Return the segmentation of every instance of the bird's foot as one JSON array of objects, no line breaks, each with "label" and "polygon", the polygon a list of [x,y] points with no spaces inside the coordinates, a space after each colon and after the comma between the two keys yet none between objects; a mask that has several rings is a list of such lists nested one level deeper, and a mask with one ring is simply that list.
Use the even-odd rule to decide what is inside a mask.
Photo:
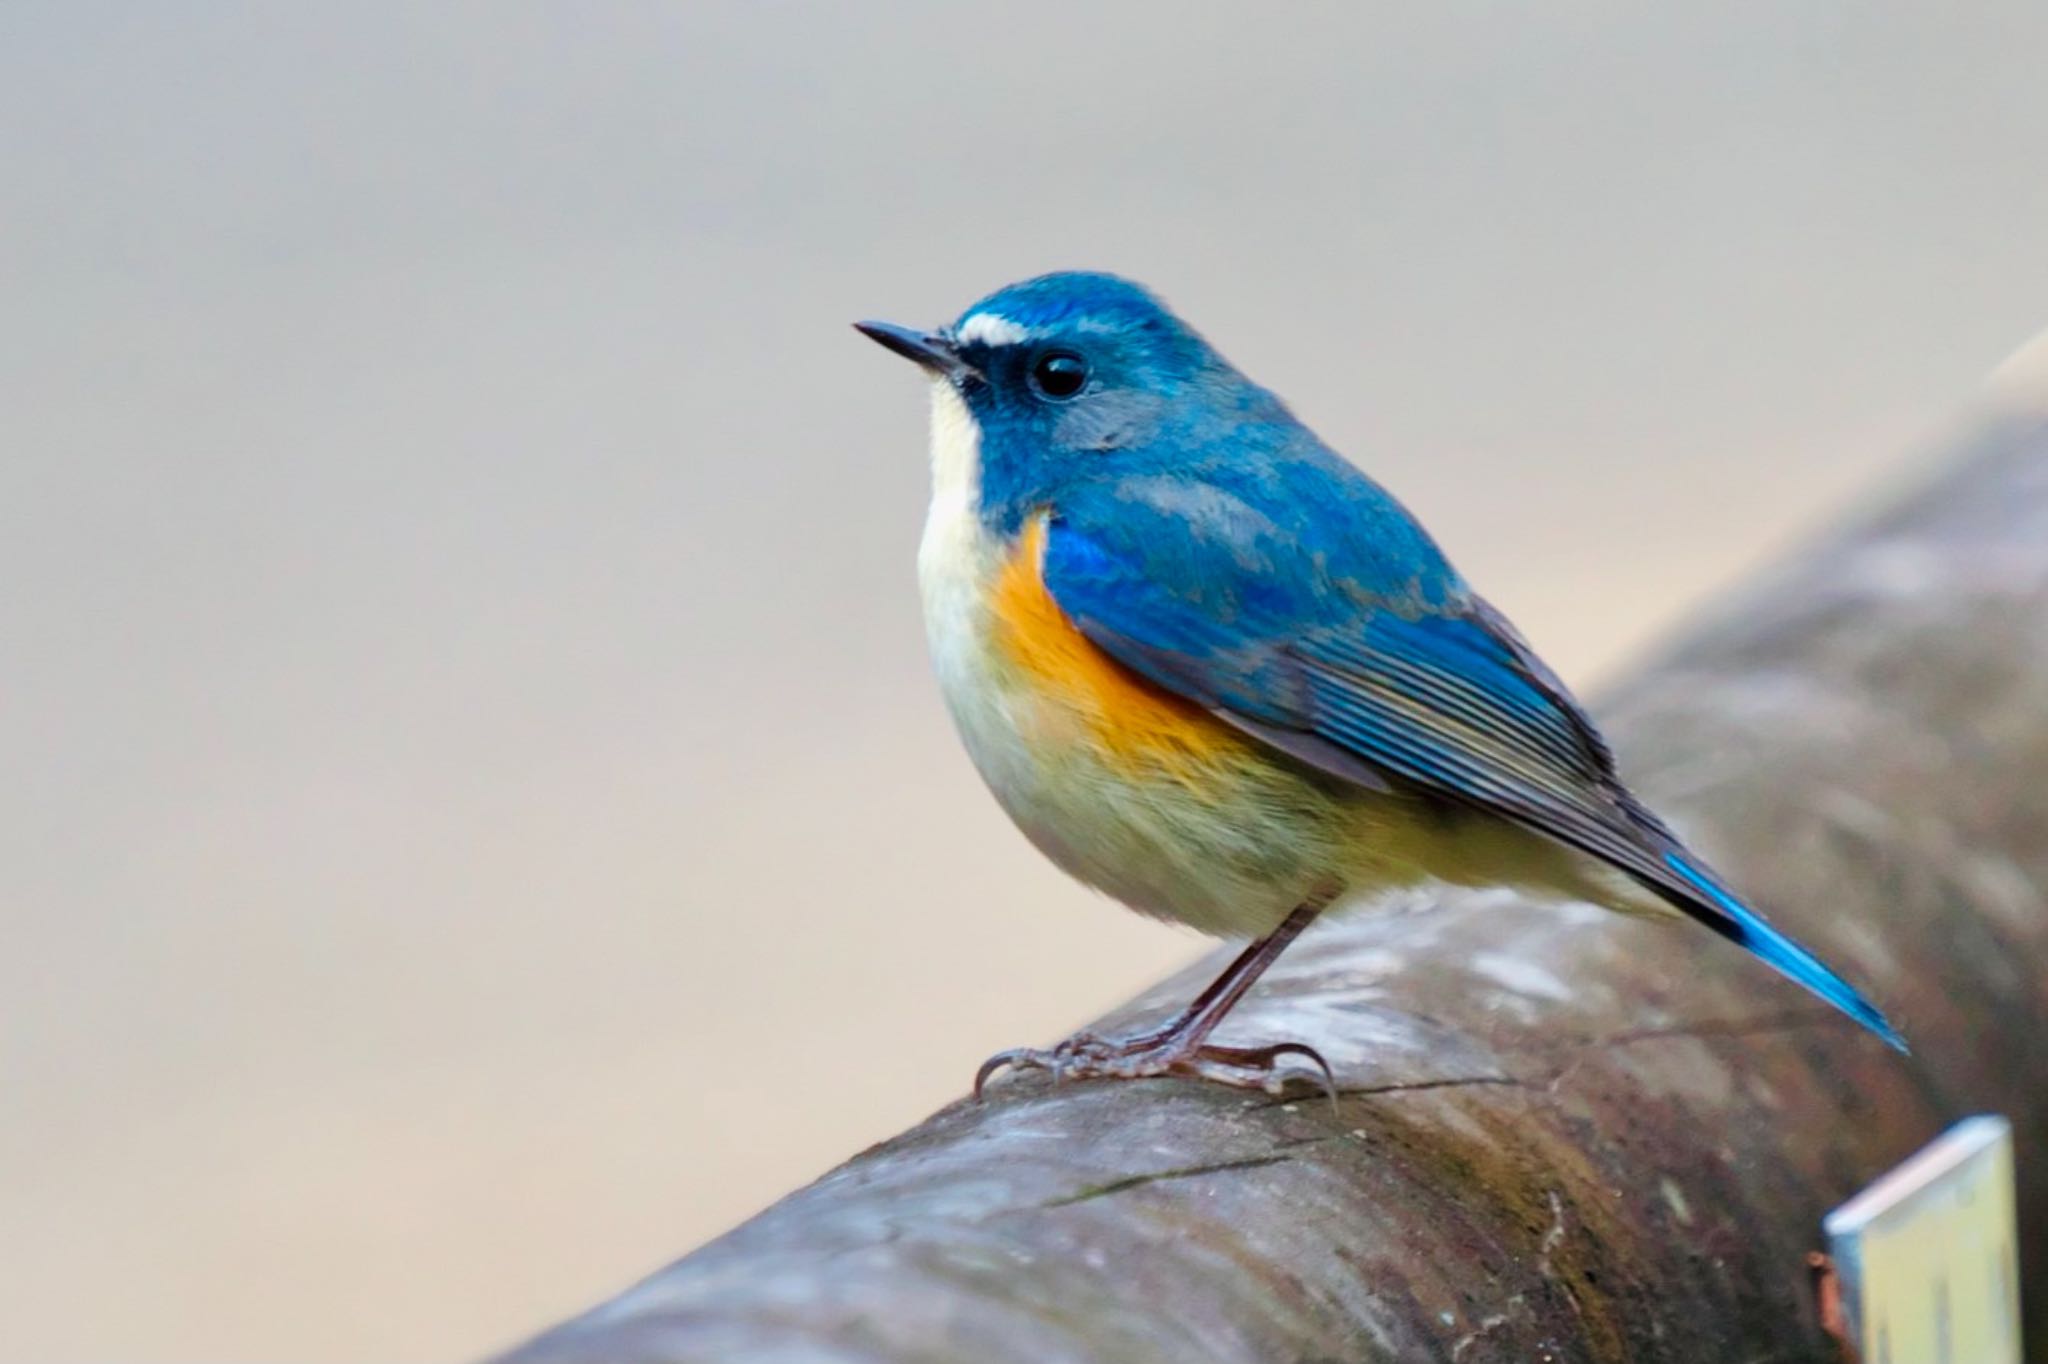
[{"label": "bird's foot", "polygon": [[1334,1101],[1337,1091],[1333,1071],[1321,1053],[1304,1043],[1288,1042],[1256,1047],[1233,1047],[1193,1042],[1169,1031],[1116,1040],[1082,1032],[1048,1049],[1018,1048],[998,1053],[983,1063],[975,1078],[974,1095],[979,1100],[988,1081],[1002,1070],[1046,1070],[1057,1084],[1067,1080],[1148,1078],[1166,1076],[1186,1077],[1279,1094],[1291,1079],[1306,1078],[1304,1065],[1282,1065],[1287,1057],[1305,1063]]}]

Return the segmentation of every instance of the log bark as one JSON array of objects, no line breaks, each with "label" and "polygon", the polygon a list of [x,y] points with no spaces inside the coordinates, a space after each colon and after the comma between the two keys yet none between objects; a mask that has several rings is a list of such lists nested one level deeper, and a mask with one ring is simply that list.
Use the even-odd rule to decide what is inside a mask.
[{"label": "log bark", "polygon": [[[1965,1113],[2000,1110],[2016,1127],[2030,1359],[2048,1356],[2048,631],[2048,409],[2009,405],[1982,421],[1929,484],[1748,588],[1598,707],[1633,782],[1735,881],[1888,1008],[1916,1049],[1905,1059],[1706,932],[1518,903],[1509,893],[1436,893],[1316,928],[1226,1025],[1222,1040],[1306,1039],[1330,1058],[1342,1093],[1273,1099],[1190,1081],[1052,1084],[1015,1077],[874,1148],[617,1298],[503,1356],[505,1364],[688,1361],[764,1364],[1451,1361],[1821,1361],[1836,1357],[1817,1327],[1804,1261],[1824,1212]],[[1101,1024],[1117,1030],[1160,1019],[1208,978],[1218,957],[1145,994]]]}]

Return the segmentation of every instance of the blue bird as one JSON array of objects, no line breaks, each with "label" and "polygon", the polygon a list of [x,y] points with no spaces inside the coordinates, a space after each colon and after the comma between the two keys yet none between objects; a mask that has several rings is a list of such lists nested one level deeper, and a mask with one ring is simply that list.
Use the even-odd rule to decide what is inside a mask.
[{"label": "blue bird", "polygon": [[1754,953],[1903,1052],[1906,1044],[1879,1011],[1813,953],[1768,923],[1623,786],[1594,723],[1504,617],[1470,589],[1415,519],[1143,288],[1108,274],[1060,272],[1002,288],[935,332],[864,321],[859,331],[924,368],[932,380],[932,499],[918,559],[928,639],[942,691],[966,747],[993,794],[1030,840],[1069,873],[1140,911],[1253,944],[1165,1028],[1124,1039],[1081,1034],[1052,1048],[1005,1051],[984,1065],[975,1089],[1002,1066],[1045,1068],[1069,1078],[1182,1074],[1267,1086],[1290,1055],[1329,1070],[1305,1044],[1222,1047],[1208,1037],[1269,964],[1325,909],[1411,884],[1501,885],[1640,915],[1685,915]]}]

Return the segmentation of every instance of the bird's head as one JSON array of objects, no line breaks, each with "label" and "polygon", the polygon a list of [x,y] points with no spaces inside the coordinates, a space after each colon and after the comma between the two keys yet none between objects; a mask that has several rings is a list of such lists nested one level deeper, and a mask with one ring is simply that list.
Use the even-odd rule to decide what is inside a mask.
[{"label": "bird's head", "polygon": [[1201,337],[1144,288],[1111,274],[1071,272],[1046,275],[1006,287],[970,306],[952,325],[929,331],[876,322],[855,324],[866,336],[923,367],[934,379],[933,469],[940,486],[965,477],[986,517],[1010,526],[1072,479],[1105,476],[1213,443],[1217,433],[1236,421],[1269,419],[1276,402],[1239,376]]}]

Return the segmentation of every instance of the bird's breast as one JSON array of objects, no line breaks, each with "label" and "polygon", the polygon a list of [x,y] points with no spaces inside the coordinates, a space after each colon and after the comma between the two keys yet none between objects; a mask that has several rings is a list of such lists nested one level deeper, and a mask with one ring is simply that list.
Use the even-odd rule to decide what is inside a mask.
[{"label": "bird's breast", "polygon": [[1046,589],[1041,572],[1045,527],[1040,520],[1008,542],[936,500],[919,559],[935,671],[964,744],[989,788],[1026,835],[1066,871],[1138,909],[1218,934],[1253,934],[1270,930],[1329,856],[1326,822],[1308,818],[1303,782],[1206,712],[1150,684],[1103,654],[1076,629]]},{"label": "bird's breast", "polygon": [[928,638],[937,678],[965,747],[991,791],[1026,835],[1064,870],[1138,909],[1220,935],[1264,933],[1325,878],[1356,824],[1342,802],[1208,713],[1122,667],[1086,639],[1047,590],[1043,571],[1048,525],[1041,515],[1012,537],[992,531],[978,509],[978,430],[955,395],[937,386],[932,431],[933,495],[917,560]]},{"label": "bird's breast", "polygon": [[987,524],[980,510],[981,454],[979,427],[949,383],[933,386],[931,441],[932,498],[918,558],[929,642],[939,680],[972,755],[1000,797],[1023,781],[1082,763],[1104,769],[1098,776],[1142,780],[1162,772],[1182,781],[1198,780],[1215,762],[1249,755],[1249,744],[1205,711],[1155,686],[1103,654],[1074,626],[1047,589],[1042,571],[1049,524],[1043,514],[1030,518],[1019,535],[1001,535]]},{"label": "bird's breast", "polygon": [[[1048,522],[1040,514],[1015,537],[998,537],[979,525],[929,524],[922,565],[932,649],[955,714],[996,709],[975,726],[985,731],[992,718],[1041,765],[1084,762],[1130,781],[1201,782],[1253,756],[1250,743],[1205,710],[1153,684],[1104,653],[1073,624],[1046,587],[1042,571]],[[970,747],[999,736],[970,734]]]}]

